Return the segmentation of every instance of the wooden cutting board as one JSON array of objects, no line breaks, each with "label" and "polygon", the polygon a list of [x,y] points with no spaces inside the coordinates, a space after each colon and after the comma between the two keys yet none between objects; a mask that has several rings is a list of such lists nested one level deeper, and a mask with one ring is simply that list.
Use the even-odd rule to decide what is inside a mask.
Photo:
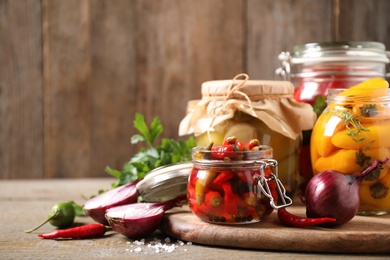
[{"label": "wooden cutting board", "polygon": [[[286,227],[279,222],[275,211],[263,222],[251,224],[231,225],[220,225],[207,223],[202,221],[192,214],[186,205],[181,208],[169,211],[164,216],[161,226],[161,230],[168,235],[183,240],[206,245],[253,249],[285,251],[316,252],[339,253],[390,253],[390,215],[380,216],[356,216],[349,222],[341,226],[333,228],[311,227],[298,228]],[[305,216],[305,206],[294,206],[288,207],[288,211],[297,215]]]}]

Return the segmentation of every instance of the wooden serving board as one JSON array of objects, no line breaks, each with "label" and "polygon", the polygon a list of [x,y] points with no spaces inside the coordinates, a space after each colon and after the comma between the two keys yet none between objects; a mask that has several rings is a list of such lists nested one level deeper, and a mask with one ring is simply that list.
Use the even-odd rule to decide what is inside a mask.
[{"label": "wooden serving board", "polygon": [[[186,241],[207,245],[240,248],[285,251],[316,252],[339,253],[390,253],[390,215],[380,216],[356,216],[349,222],[341,226],[332,228],[313,227],[295,228],[285,226],[279,222],[275,211],[265,220],[259,223],[235,225],[220,225],[207,223],[200,220],[191,212],[186,205],[181,208],[169,211],[164,216],[161,226],[161,230],[168,235]],[[288,211],[297,215],[305,216],[305,206],[294,206],[288,207]]]}]

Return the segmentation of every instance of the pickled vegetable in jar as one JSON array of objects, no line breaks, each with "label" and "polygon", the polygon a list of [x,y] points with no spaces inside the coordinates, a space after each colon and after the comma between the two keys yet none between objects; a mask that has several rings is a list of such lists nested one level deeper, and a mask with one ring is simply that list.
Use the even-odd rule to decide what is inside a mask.
[{"label": "pickled vegetable in jar", "polygon": [[233,136],[246,143],[252,139],[258,139],[262,145],[272,146],[274,154],[274,159],[278,161],[279,177],[287,191],[289,196],[293,196],[299,184],[298,163],[302,131],[313,128],[316,118],[311,105],[295,101],[293,97],[294,87],[289,81],[272,81],[250,80],[247,74],[239,74],[232,80],[220,80],[204,82],[202,86],[202,100],[193,100],[188,103],[188,113],[180,124],[179,135],[195,134],[197,146],[207,146],[211,141],[217,145],[222,144],[226,137]]},{"label": "pickled vegetable in jar", "polygon": [[[310,149],[314,174],[327,170],[333,170],[341,172],[347,175],[355,174],[367,167],[375,160],[383,160],[390,155],[390,140],[389,136],[390,124],[390,93],[388,81],[380,78],[373,78],[347,89],[330,89],[328,93],[328,105],[316,122],[312,132]],[[375,215],[390,213],[390,175],[389,164],[385,164],[382,168],[374,171],[365,177],[360,188],[360,206],[358,214]]]},{"label": "pickled vegetable in jar", "polygon": [[280,207],[278,201],[279,195],[285,203],[281,206],[291,205],[292,200],[286,196],[283,186],[277,177],[278,173],[277,168],[277,161],[272,159],[273,153],[271,146],[259,145],[258,141],[253,149],[248,148],[252,143],[246,144],[242,142],[236,142],[235,138],[224,145],[193,148],[193,169],[190,174],[187,189],[187,196],[190,209],[197,217],[206,222],[218,224],[242,224],[258,222],[264,220],[274,209]]},{"label": "pickled vegetable in jar", "polygon": [[[308,43],[294,46],[293,52],[283,52],[278,56],[283,65],[276,70],[276,74],[280,75],[282,79],[291,81],[295,85],[294,97],[297,101],[311,104],[318,117],[326,106],[326,96],[329,89],[338,88],[346,89],[372,78],[385,78],[389,62],[389,58],[384,44],[377,42],[358,42],[330,42]],[[303,132],[303,145],[300,157],[300,174],[307,183],[312,175],[312,166],[310,163],[310,131]],[[302,185],[303,193],[306,185]]]}]

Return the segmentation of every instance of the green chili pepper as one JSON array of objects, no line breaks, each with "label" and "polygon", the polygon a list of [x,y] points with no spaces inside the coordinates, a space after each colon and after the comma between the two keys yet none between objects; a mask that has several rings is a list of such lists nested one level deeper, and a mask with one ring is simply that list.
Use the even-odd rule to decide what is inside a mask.
[{"label": "green chili pepper", "polygon": [[35,228],[28,230],[24,232],[29,233],[35,230],[36,230],[48,222],[52,225],[61,228],[67,227],[73,224],[76,215],[75,210],[73,204],[74,204],[73,200],[68,202],[64,202],[58,203],[53,206],[50,211],[47,219]]}]

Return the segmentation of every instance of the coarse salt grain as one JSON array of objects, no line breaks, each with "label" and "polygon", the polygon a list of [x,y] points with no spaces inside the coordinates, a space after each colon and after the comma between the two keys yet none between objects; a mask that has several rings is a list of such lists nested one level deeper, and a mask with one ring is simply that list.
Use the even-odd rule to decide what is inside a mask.
[{"label": "coarse salt grain", "polygon": [[[180,246],[182,246],[186,244],[188,245],[192,245],[192,242],[188,242],[186,243],[182,241],[178,240],[174,243],[170,244],[171,243],[171,239],[167,236],[164,240],[165,243],[163,245],[161,240],[156,238],[148,243],[145,243],[145,239],[137,240],[133,241],[132,245],[131,242],[126,242],[126,244],[130,244],[131,248],[133,245],[137,245],[138,247],[133,250],[126,249],[126,251],[137,253],[143,252],[143,254],[154,253],[158,254],[164,252],[168,253],[172,253]],[[145,246],[144,251],[140,246]],[[186,249],[185,247],[184,252],[188,251],[187,247]]]}]

